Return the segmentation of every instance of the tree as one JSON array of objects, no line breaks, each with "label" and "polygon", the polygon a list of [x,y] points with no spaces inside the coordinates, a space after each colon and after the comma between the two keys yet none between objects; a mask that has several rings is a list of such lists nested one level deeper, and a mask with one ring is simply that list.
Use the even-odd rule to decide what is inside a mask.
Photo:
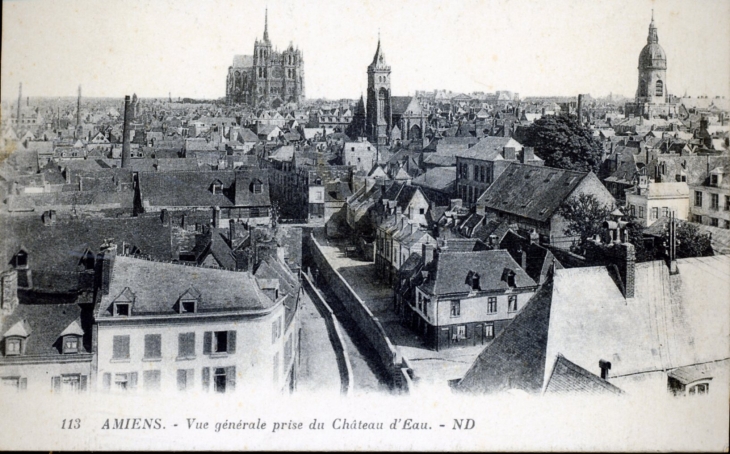
[{"label": "tree", "polygon": [[626,226],[626,231],[629,243],[633,244],[635,248],[635,257],[637,263],[651,261],[656,259],[655,251],[647,248],[644,241],[644,228],[637,218],[629,215],[627,218],[628,222]]},{"label": "tree", "polygon": [[566,115],[558,116],[543,116],[526,129],[523,142],[523,146],[534,147],[536,155],[544,160],[546,166],[570,170],[599,172],[603,151],[603,147],[599,141],[593,137],[591,131],[579,124],[576,118]]},{"label": "tree", "polygon": [[[677,258],[686,258],[706,256],[713,254],[709,235],[701,233],[696,225],[685,222],[676,222],[676,254]],[[669,225],[667,224],[662,238],[664,246],[668,248],[669,242]]]},{"label": "tree", "polygon": [[564,202],[559,209],[558,213],[567,221],[567,225],[564,231],[565,234],[571,236],[579,236],[579,241],[575,248],[578,253],[583,253],[585,248],[586,241],[598,234],[601,234],[603,222],[607,220],[614,209],[613,206],[601,203],[593,194],[580,193],[577,197],[573,197]]}]

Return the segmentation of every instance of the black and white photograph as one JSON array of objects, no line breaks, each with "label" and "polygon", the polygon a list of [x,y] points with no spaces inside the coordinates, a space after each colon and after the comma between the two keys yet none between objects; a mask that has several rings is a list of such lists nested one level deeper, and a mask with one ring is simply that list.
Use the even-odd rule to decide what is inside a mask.
[{"label": "black and white photograph", "polygon": [[730,420],[730,0],[470,0],[447,2],[432,0],[128,0],[3,0],[0,141],[0,449],[4,450],[651,451],[728,451]]}]

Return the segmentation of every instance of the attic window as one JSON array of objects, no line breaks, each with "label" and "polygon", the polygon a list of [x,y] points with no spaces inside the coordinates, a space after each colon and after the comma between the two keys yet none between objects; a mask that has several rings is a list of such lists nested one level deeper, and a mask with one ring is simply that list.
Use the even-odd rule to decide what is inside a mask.
[{"label": "attic window", "polygon": [[526,202],[521,205],[522,208],[526,208],[531,205],[532,200],[530,200]]},{"label": "attic window", "polygon": [[181,301],[180,306],[180,313],[196,313],[197,311],[197,305],[195,300],[188,300],[184,301]]},{"label": "attic window", "polygon": [[9,337],[5,339],[5,356],[16,356],[22,354],[22,345],[23,339],[20,337]]},{"label": "attic window", "polygon": [[114,303],[114,316],[129,316],[131,307],[130,303],[126,302],[116,302],[118,303]]},{"label": "attic window", "polygon": [[221,181],[217,180],[216,180],[212,183],[211,188],[211,192],[218,195],[222,194],[223,189],[223,185]]},{"label": "attic window", "polygon": [[566,181],[565,185],[568,186],[569,186],[574,183],[577,178],[578,177],[571,177]]},{"label": "attic window", "polygon": [[542,215],[546,213],[548,209],[546,206],[545,208],[541,209],[539,214]]},{"label": "attic window", "polygon": [[717,187],[718,185],[718,175],[716,174],[711,174],[710,179],[710,185],[714,187]]},{"label": "attic window", "polygon": [[536,170],[532,169],[528,171],[525,177],[525,179],[529,179],[530,178],[535,174]]},{"label": "attic window", "polygon": [[262,182],[258,180],[254,180],[251,184],[251,185],[250,189],[252,193],[257,194],[261,194],[263,191],[263,184]]},{"label": "attic window", "polygon": [[23,250],[21,250],[16,254],[15,259],[15,263],[16,267],[21,268],[27,268],[28,266],[28,254]]},{"label": "attic window", "polygon": [[557,173],[556,172],[552,172],[548,174],[544,181],[546,183],[551,181]]},{"label": "attic window", "polygon": [[79,353],[79,336],[75,335],[66,335],[63,339],[63,353],[66,354]]}]

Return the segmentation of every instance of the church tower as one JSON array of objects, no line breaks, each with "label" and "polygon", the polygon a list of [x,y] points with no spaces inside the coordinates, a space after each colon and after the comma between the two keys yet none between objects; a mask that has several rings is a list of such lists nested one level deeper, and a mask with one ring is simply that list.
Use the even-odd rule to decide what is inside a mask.
[{"label": "church tower", "polygon": [[262,41],[256,40],[254,48],[253,62],[254,72],[253,76],[255,88],[253,95],[253,103],[256,107],[261,104],[266,104],[270,90],[269,81],[271,74],[271,57],[272,45],[269,39],[268,30],[268,10],[265,11],[265,27]]},{"label": "church tower", "polygon": [[386,64],[384,54],[381,49],[380,39],[372,62],[368,67],[367,114],[366,133],[371,143],[381,145],[387,144],[389,135],[392,127],[391,102],[391,93],[390,80],[391,68]]},{"label": "church tower", "polygon": [[656,26],[654,25],[653,11],[647,39],[647,43],[640,53],[638,67],[638,86],[636,94],[636,103],[663,104],[667,102],[666,69],[667,70],[666,54],[658,42],[658,36]]}]

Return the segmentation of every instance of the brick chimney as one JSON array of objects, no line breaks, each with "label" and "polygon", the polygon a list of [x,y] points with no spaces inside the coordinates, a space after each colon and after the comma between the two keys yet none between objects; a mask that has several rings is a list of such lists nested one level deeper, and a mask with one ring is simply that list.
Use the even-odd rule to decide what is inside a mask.
[{"label": "brick chimney", "polygon": [[108,295],[109,293],[111,279],[114,265],[117,253],[117,247],[115,243],[104,243],[101,248],[101,276],[99,285],[102,295]]},{"label": "brick chimney", "polygon": [[523,150],[521,163],[522,162],[523,164],[534,160],[535,159],[534,148],[532,147],[524,147]]},{"label": "brick chimney", "polygon": [[18,305],[17,286],[17,271],[14,269],[4,271],[0,275],[0,308],[5,316],[12,313]]},{"label": "brick chimney", "polygon": [[516,160],[516,149],[513,147],[503,147],[503,158],[506,160],[512,160],[512,161]]},{"label": "brick chimney", "polygon": [[168,226],[170,222],[170,215],[168,210],[166,209],[162,209],[161,212],[161,221],[163,225],[164,226]]},{"label": "brick chimney", "polygon": [[435,254],[436,245],[431,243],[423,243],[422,246],[422,257],[424,266],[430,264],[434,260]]},{"label": "brick chimney", "polygon": [[234,219],[230,219],[229,222],[229,242],[231,247],[233,247],[233,243],[235,238],[236,238],[236,222]]},{"label": "brick chimney", "polygon": [[221,216],[221,211],[219,206],[215,206],[214,208],[213,206],[212,226],[215,228],[220,228]]},{"label": "brick chimney", "polygon": [[124,107],[123,134],[122,156],[121,165],[122,168],[129,168],[131,164],[131,150],[129,129],[132,115],[132,111],[130,105],[130,96],[125,96]]}]

